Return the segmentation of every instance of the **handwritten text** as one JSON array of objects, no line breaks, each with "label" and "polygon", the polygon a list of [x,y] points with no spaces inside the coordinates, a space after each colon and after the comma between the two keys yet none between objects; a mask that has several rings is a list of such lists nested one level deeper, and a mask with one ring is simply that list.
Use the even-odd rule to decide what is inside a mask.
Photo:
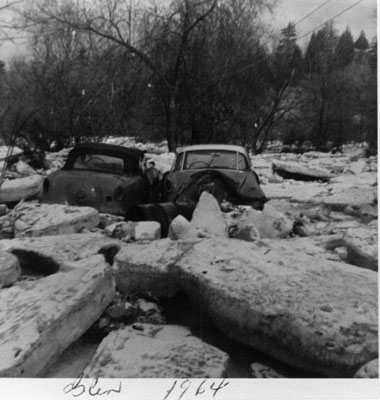
[{"label": "handwritten text", "polygon": [[219,382],[213,381],[211,382],[205,379],[198,385],[188,379],[185,380],[175,380],[170,388],[165,395],[162,400],[181,400],[186,393],[194,398],[198,396],[205,395],[204,398],[212,396],[212,398],[215,398],[219,391],[225,388],[230,383],[224,379]]},{"label": "handwritten text", "polygon": [[88,384],[82,381],[83,377],[81,374],[74,382],[67,385],[63,388],[64,394],[70,394],[74,397],[78,397],[84,394],[87,394],[91,396],[99,396],[108,395],[111,393],[120,393],[122,388],[121,380],[118,384],[116,388],[104,389],[98,384],[98,378],[94,379]]}]

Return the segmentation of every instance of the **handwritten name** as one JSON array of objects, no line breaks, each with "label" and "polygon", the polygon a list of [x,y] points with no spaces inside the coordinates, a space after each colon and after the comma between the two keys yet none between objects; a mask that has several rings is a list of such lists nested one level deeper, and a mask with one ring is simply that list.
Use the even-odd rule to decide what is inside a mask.
[{"label": "handwritten name", "polygon": [[104,389],[98,385],[98,378],[93,379],[89,385],[82,381],[83,379],[83,375],[80,375],[74,382],[67,385],[62,389],[65,394],[70,394],[74,397],[78,397],[86,393],[91,396],[99,396],[108,395],[112,393],[121,393],[122,385],[120,380],[117,388]]}]

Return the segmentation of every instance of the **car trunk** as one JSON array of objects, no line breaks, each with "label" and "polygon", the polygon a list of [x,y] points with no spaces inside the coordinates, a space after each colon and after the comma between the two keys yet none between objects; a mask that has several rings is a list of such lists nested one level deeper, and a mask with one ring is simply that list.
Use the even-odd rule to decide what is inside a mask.
[{"label": "car trunk", "polygon": [[[124,215],[127,209],[144,201],[145,197],[141,176],[126,177],[114,174],[89,171],[61,170],[52,174],[45,180],[44,187],[43,202],[94,207],[100,212],[113,214]],[[122,186],[124,194],[124,198],[119,201],[115,199],[115,189]]]}]

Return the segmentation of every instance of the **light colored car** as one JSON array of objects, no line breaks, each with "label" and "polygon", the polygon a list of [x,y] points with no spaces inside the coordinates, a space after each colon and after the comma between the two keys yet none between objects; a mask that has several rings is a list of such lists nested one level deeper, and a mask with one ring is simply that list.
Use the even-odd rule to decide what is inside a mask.
[{"label": "light colored car", "polygon": [[262,209],[267,199],[261,188],[258,176],[252,169],[246,149],[242,146],[218,144],[210,144],[208,145],[196,145],[184,147],[178,150],[174,162],[170,171],[163,176],[162,185],[163,200],[174,202],[197,202],[200,194],[203,190],[207,190],[215,196],[219,202],[225,200],[235,204],[244,204],[251,205],[257,209]]}]

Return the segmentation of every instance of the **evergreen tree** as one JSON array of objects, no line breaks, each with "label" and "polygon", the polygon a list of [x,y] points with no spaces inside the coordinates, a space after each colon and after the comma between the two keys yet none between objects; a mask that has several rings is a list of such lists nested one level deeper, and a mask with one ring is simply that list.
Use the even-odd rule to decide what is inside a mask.
[{"label": "evergreen tree", "polygon": [[288,80],[291,76],[293,83],[300,77],[302,70],[302,53],[299,47],[296,42],[296,33],[295,24],[290,21],[286,28],[282,29],[281,34],[281,38],[278,46],[275,53],[275,60],[277,76],[281,78]]},{"label": "evergreen tree", "polygon": [[327,24],[312,36],[305,57],[307,67],[310,74],[306,81],[308,85],[307,90],[310,93],[309,102],[312,107],[312,116],[310,120],[311,124],[309,138],[318,150],[325,149],[329,137],[330,115],[329,109],[332,96],[333,73],[334,61],[334,52],[338,39],[332,24]]},{"label": "evergreen tree", "polygon": [[304,62],[305,60],[305,68],[307,72],[312,73],[310,72],[315,72],[317,63],[317,55],[316,36],[314,32],[313,32],[308,45],[306,52]]},{"label": "evergreen tree", "polygon": [[278,48],[278,52],[283,53],[289,53],[289,50],[292,50],[296,45],[296,31],[295,24],[291,22],[289,22],[286,28],[282,29],[281,32],[281,37]]},{"label": "evergreen tree", "polygon": [[364,32],[365,31],[361,31],[360,35],[357,40],[356,40],[354,45],[356,49],[362,50],[366,50],[369,48],[369,44]]},{"label": "evergreen tree", "polygon": [[365,91],[364,92],[364,103],[366,119],[366,139],[369,146],[367,150],[367,154],[368,156],[377,154],[378,142],[378,110],[377,103],[378,105],[377,88],[377,38],[371,44],[369,55],[369,65],[371,69],[371,73],[369,81]]},{"label": "evergreen tree", "polygon": [[370,48],[369,59],[369,64],[371,68],[371,70],[375,72],[376,74],[377,68],[377,37],[371,44]]},{"label": "evergreen tree", "polygon": [[291,64],[293,66],[295,73],[295,79],[297,79],[297,80],[303,76],[303,67],[302,52],[299,46],[298,45],[294,48],[293,52]]},{"label": "evergreen tree", "polygon": [[315,34],[313,33],[310,40],[305,56],[305,63],[306,69],[309,73],[320,72],[323,70],[330,70],[332,66],[333,53],[336,43],[336,39],[334,29],[332,24],[327,24]]},{"label": "evergreen tree", "polygon": [[352,35],[348,27],[344,33],[340,37],[337,46],[335,50],[334,59],[335,66],[338,68],[343,68],[348,65],[353,61],[354,57],[354,43]]}]

